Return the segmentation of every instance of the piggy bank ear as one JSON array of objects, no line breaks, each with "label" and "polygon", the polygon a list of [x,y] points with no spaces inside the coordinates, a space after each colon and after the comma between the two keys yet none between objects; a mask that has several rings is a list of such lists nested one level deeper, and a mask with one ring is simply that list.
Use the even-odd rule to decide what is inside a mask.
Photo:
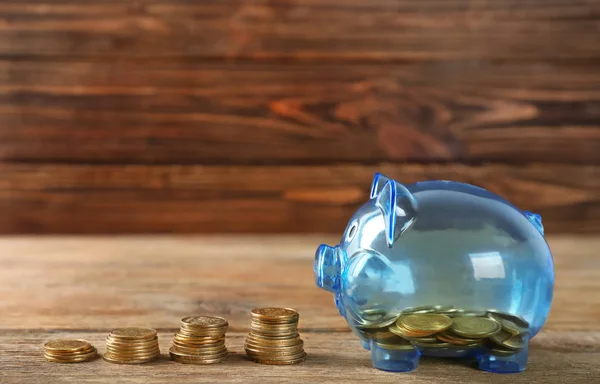
[{"label": "piggy bank ear", "polygon": [[540,215],[536,213],[528,212],[530,211],[525,211],[524,214],[528,219],[536,228],[543,236],[544,234],[544,228],[542,224],[542,219]]},{"label": "piggy bank ear", "polygon": [[416,219],[417,211],[417,201],[407,188],[401,184],[389,179],[383,186],[380,192],[376,196],[375,204],[382,212],[385,222],[385,230],[388,247],[392,247],[394,243],[413,223]]},{"label": "piggy bank ear", "polygon": [[383,189],[387,182],[391,181],[392,179],[380,173],[375,173],[372,183],[371,189],[370,196],[371,199],[379,195],[380,193]]}]

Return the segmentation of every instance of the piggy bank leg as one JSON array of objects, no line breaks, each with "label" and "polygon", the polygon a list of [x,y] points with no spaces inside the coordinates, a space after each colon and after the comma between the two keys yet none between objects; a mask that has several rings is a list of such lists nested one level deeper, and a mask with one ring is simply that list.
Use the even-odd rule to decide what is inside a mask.
[{"label": "piggy bank leg", "polygon": [[477,357],[478,367],[485,371],[497,373],[517,373],[525,370],[526,368],[528,353],[528,347],[529,341],[527,337],[524,337],[524,347],[520,350],[510,355],[500,354],[494,351],[493,349]]},{"label": "piggy bank leg", "polygon": [[362,346],[366,349],[369,350],[371,349],[370,342],[371,341],[361,339],[360,341]]},{"label": "piggy bank leg", "polygon": [[406,350],[392,349],[386,349],[377,344],[373,341],[371,341],[370,347],[373,366],[378,369],[386,371],[399,372],[405,372],[414,370],[418,367],[420,358],[420,352],[414,348]]}]

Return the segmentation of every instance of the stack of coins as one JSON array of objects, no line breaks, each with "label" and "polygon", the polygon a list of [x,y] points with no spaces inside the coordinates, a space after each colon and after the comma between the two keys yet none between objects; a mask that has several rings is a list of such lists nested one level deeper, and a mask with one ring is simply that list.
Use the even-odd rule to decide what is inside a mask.
[{"label": "stack of coins", "polygon": [[189,316],[181,320],[182,325],[179,332],[174,337],[172,346],[170,349],[170,355],[173,360],[181,363],[190,364],[211,364],[220,362],[224,360],[228,354],[225,344],[225,334],[228,328],[228,322],[224,319],[220,317],[200,316]]},{"label": "stack of coins", "polygon": [[119,364],[140,364],[150,362],[156,360],[160,354],[156,329],[130,327],[128,328],[121,328],[113,330],[106,339],[106,351],[103,357],[106,362]]},{"label": "stack of coins", "polygon": [[[525,347],[529,324],[522,318],[511,314],[492,310],[477,311],[460,309],[452,306],[429,306],[406,309],[399,314],[385,319],[383,313],[381,318],[359,324],[358,329],[363,337],[374,340],[376,344],[384,348],[395,345],[407,349],[408,344],[422,349],[433,348],[464,349],[487,348],[491,353],[501,356],[509,356],[515,354]],[[377,316],[369,312],[369,316]]]},{"label": "stack of coins", "polygon": [[280,365],[293,364],[301,362],[306,358],[306,354],[303,348],[303,342],[300,338],[297,330],[299,315],[295,310],[282,308],[260,308],[252,310],[252,315],[251,330],[247,337],[245,345],[245,350],[248,357],[253,361],[264,364]]},{"label": "stack of coins", "polygon": [[45,350],[45,354],[44,355],[47,360],[51,362],[62,363],[75,363],[88,361],[94,359],[97,355],[97,350],[88,342],[84,340],[72,339],[67,339],[63,340],[55,340],[47,342],[44,346]]}]

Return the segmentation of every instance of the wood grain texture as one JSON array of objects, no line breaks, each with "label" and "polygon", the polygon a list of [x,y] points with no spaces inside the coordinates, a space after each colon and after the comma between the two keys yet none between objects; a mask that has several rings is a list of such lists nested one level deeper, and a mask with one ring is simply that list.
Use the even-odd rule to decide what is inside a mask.
[{"label": "wood grain texture", "polygon": [[373,175],[379,171],[407,184],[422,180],[443,179],[467,182],[481,186],[502,196],[521,208],[542,214],[547,233],[566,232],[592,232],[600,230],[600,168],[593,166],[551,166],[543,165],[519,167],[492,165],[478,167],[459,165],[405,165],[384,164],[377,166],[348,165],[328,166],[170,166],[0,165],[0,194],[0,233],[91,233],[156,232],[329,232],[341,234],[354,210],[367,200]]},{"label": "wood grain texture", "polygon": [[[311,269],[314,249],[321,242],[334,242],[338,239],[327,236],[214,236],[210,237],[31,238],[23,237],[0,239],[0,345],[0,380],[3,384],[60,382],[64,383],[119,382],[135,383],[258,382],[280,383],[325,382],[430,383],[466,382],[471,383],[593,383],[600,375],[600,297],[600,271],[596,255],[600,242],[598,237],[550,237],[549,242],[555,259],[556,285],[553,306],[545,328],[531,343],[528,370],[518,375],[495,375],[478,371],[469,363],[438,359],[423,359],[418,371],[407,374],[392,374],[371,368],[369,355],[360,345],[336,310],[330,294],[315,287]],[[103,352],[103,340],[113,327],[137,325],[157,327],[162,353],[166,352],[181,317],[194,313],[221,315],[230,321],[227,344],[232,353],[226,363],[207,367],[189,366],[168,361],[165,356],[156,363],[140,366],[115,366],[99,360],[86,364],[60,365],[43,362],[42,343],[50,339],[72,337],[89,339]],[[310,358],[299,366],[275,367],[258,365],[244,360],[242,345],[250,321],[248,313],[254,306],[294,306],[301,314],[300,331]]]},{"label": "wood grain texture", "polygon": [[12,162],[39,162],[207,164],[320,164],[344,161],[370,163],[385,161],[480,163],[490,161],[519,164],[533,162],[600,164],[600,75],[595,64],[491,63],[472,61],[396,65],[318,64],[195,64],[186,62],[54,61],[18,61],[0,61],[0,160]]},{"label": "wood grain texture", "polygon": [[194,2],[183,0],[156,1],[98,0],[82,2],[74,0],[48,1],[33,0],[21,2],[1,2],[0,12],[4,17],[0,27],[0,55],[7,57],[42,56],[137,58],[170,57],[328,60],[365,60],[378,61],[401,60],[494,59],[542,60],[598,58],[598,19],[600,8],[596,0],[523,1],[485,0],[412,1],[408,0],[253,0],[218,0]]}]

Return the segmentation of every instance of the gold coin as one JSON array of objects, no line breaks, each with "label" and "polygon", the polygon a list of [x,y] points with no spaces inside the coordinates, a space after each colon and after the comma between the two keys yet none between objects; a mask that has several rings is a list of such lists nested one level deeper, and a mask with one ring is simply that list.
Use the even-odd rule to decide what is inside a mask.
[{"label": "gold coin", "polygon": [[491,309],[487,311],[488,314],[492,314],[498,316],[502,318],[510,321],[522,328],[527,329],[529,328],[529,324],[526,320],[519,316],[518,316],[505,312],[498,311],[496,310]]},{"label": "gold coin", "polygon": [[452,344],[446,343],[448,342],[443,342],[436,339],[436,342],[422,342],[417,339],[411,341],[411,345],[424,348],[445,348],[450,346]]},{"label": "gold coin", "polygon": [[94,351],[94,353],[91,353],[87,355],[82,355],[77,357],[65,358],[60,358],[53,356],[45,354],[45,356],[46,360],[50,362],[61,363],[76,363],[90,361],[96,358],[98,352]]},{"label": "gold coin", "polygon": [[210,352],[201,353],[197,351],[188,351],[175,347],[171,347],[168,352],[175,354],[179,356],[192,356],[205,358],[216,357],[229,353],[226,348],[220,348],[219,350],[215,350]]},{"label": "gold coin", "polygon": [[369,335],[372,340],[380,342],[388,342],[388,341],[392,342],[397,339],[401,337],[394,333],[387,331],[383,332],[378,332],[372,333]]},{"label": "gold coin", "polygon": [[298,323],[280,324],[274,324],[259,322],[252,321],[250,325],[251,328],[254,328],[259,330],[274,331],[286,332],[293,331],[297,330],[298,326]]},{"label": "gold coin", "polygon": [[374,322],[379,321],[385,317],[387,316],[387,310],[386,310],[382,308],[369,308],[362,311],[362,316],[365,320],[367,322]]},{"label": "gold coin", "polygon": [[188,356],[181,356],[171,353],[170,352],[170,356],[172,360],[180,363],[187,364],[205,365],[218,363],[223,361],[227,358],[227,354],[221,357],[208,359]]},{"label": "gold coin", "polygon": [[129,346],[119,345],[115,345],[107,342],[106,346],[107,348],[124,351],[136,351],[154,349],[159,347],[158,343],[154,343],[150,345],[140,346],[135,345]]},{"label": "gold coin", "polygon": [[133,350],[126,350],[116,349],[108,347],[106,348],[106,352],[113,354],[117,354],[121,356],[132,356],[147,355],[156,354],[160,353],[159,347],[157,345],[156,347],[147,349]]},{"label": "gold coin", "polygon": [[382,343],[374,342],[375,345],[380,348],[388,350],[403,350],[405,351],[414,350],[414,346],[409,342],[407,341],[403,343],[393,343],[395,344],[387,343]]},{"label": "gold coin", "polygon": [[503,357],[515,355],[513,354],[517,353],[513,350],[510,350],[501,348],[493,348],[489,350],[490,353],[494,355]]},{"label": "gold coin", "polygon": [[110,355],[114,357],[117,356],[123,358],[134,358],[149,357],[160,354],[160,350],[157,348],[152,350],[142,351],[122,351],[106,350],[105,353]]},{"label": "gold coin", "polygon": [[189,316],[181,319],[182,325],[207,328],[223,328],[228,326],[227,320],[221,317],[209,316]]},{"label": "gold coin", "polygon": [[390,326],[389,326],[388,330],[392,333],[404,338],[408,338],[412,337],[415,338],[422,337],[426,337],[436,333],[435,331],[417,332],[410,331],[405,328],[401,326],[397,323]]},{"label": "gold coin", "polygon": [[402,315],[415,314],[419,314],[434,313],[436,310],[435,306],[421,306],[417,307],[410,307],[406,308],[401,311]]},{"label": "gold coin", "polygon": [[527,332],[527,329],[521,327],[514,322],[510,320],[504,318],[498,315],[493,313],[489,313],[488,316],[502,325],[502,330],[516,336],[517,335]]},{"label": "gold coin", "polygon": [[147,341],[142,343],[138,342],[120,342],[112,340],[107,338],[106,343],[106,345],[110,345],[114,347],[125,348],[147,348],[152,347],[159,344],[157,339]]},{"label": "gold coin", "polygon": [[263,340],[259,340],[252,338],[247,338],[246,343],[254,345],[271,346],[290,346],[295,345],[302,341],[301,339],[297,338],[285,340],[277,340],[275,341],[271,340],[267,341]]},{"label": "gold coin", "polygon": [[258,363],[268,365],[288,365],[297,364],[302,362],[305,361],[306,357],[307,357],[306,352],[304,355],[296,359],[290,360],[272,360],[256,358],[250,358],[250,361],[251,360]]},{"label": "gold coin", "polygon": [[479,345],[483,343],[483,339],[476,339],[460,338],[445,332],[443,332],[436,335],[439,340],[455,345],[463,345],[461,346],[473,345],[477,344]]},{"label": "gold coin", "polygon": [[296,333],[277,336],[271,335],[266,335],[258,333],[254,331],[250,331],[248,335],[250,338],[250,336],[254,337],[258,339],[269,340],[283,340],[292,339],[298,337],[299,337],[299,335],[296,331]]},{"label": "gold coin", "polygon": [[500,346],[502,346],[504,342],[512,337],[513,335],[509,333],[502,330],[503,331],[498,332],[495,334],[489,337],[490,340]]},{"label": "gold coin", "polygon": [[174,339],[188,343],[195,344],[211,344],[220,341],[224,341],[225,337],[224,336],[214,337],[211,336],[207,337],[199,337],[187,336],[183,334],[177,333],[178,334],[174,335]]},{"label": "gold coin", "polygon": [[251,314],[253,317],[262,321],[270,322],[288,322],[297,321],[299,317],[298,312],[292,309],[288,308],[276,308],[269,307],[265,308],[256,308],[251,311]]},{"label": "gold coin", "polygon": [[264,358],[270,360],[291,360],[296,359],[301,357],[306,353],[302,350],[297,352],[291,353],[282,353],[276,352],[272,353],[262,352],[257,352],[250,350],[246,349],[245,351],[248,356],[256,358]]},{"label": "gold coin", "polygon": [[221,339],[215,340],[215,342],[210,344],[207,343],[201,344],[188,343],[187,340],[185,340],[173,339],[173,344],[178,345],[182,345],[180,346],[191,348],[207,348],[220,347],[224,345],[225,345],[225,340]]},{"label": "gold coin", "polygon": [[79,339],[60,339],[58,340],[51,340],[44,344],[44,348],[48,351],[65,352],[75,352],[89,348],[91,345],[88,341]]},{"label": "gold coin", "polygon": [[126,339],[118,337],[115,337],[109,334],[106,338],[106,342],[115,343],[113,344],[132,345],[145,345],[157,342],[158,341],[158,337],[157,336],[151,337],[153,338],[137,339]]},{"label": "gold coin", "polygon": [[185,329],[181,328],[179,332],[179,333],[182,337],[193,338],[203,338],[207,337],[214,338],[219,338],[224,336],[226,332],[194,332],[196,331],[191,332]]},{"label": "gold coin", "polygon": [[489,318],[481,317],[456,317],[452,324],[451,329],[454,334],[468,338],[484,338],[489,337],[500,331],[501,327],[499,323]]},{"label": "gold coin", "polygon": [[103,356],[104,361],[115,364],[142,364],[151,362],[156,360],[159,358],[159,354],[148,358],[136,359],[122,359],[105,353]]},{"label": "gold coin", "polygon": [[434,333],[434,335],[421,337],[410,337],[404,336],[403,338],[412,342],[412,341],[416,341],[422,343],[435,343],[439,342],[439,341],[435,335]]},{"label": "gold coin", "polygon": [[179,332],[182,336],[191,337],[198,337],[196,338],[205,337],[221,337],[225,335],[226,329],[219,330],[213,329],[204,329],[200,330],[188,329],[181,327]]},{"label": "gold coin", "polygon": [[281,330],[272,330],[256,328],[257,327],[252,327],[251,330],[255,333],[256,333],[267,336],[279,336],[292,335],[298,333],[297,329]]},{"label": "gold coin", "polygon": [[487,315],[487,311],[485,311],[469,309],[470,310],[463,310],[460,314],[461,316],[470,317],[482,317]]},{"label": "gold coin", "polygon": [[89,354],[90,353],[96,350],[93,346],[89,345],[89,347],[85,349],[80,350],[73,352],[69,352],[54,350],[45,350],[45,353],[51,356],[62,357],[71,357]]},{"label": "gold coin", "polygon": [[247,350],[246,351],[246,355],[254,359],[278,360],[294,360],[303,357],[305,353],[304,351],[300,351],[293,353],[288,354],[272,353],[259,353]]},{"label": "gold coin", "polygon": [[425,314],[419,314],[403,315],[398,319],[397,324],[402,326],[410,331],[417,332],[439,332],[449,328],[452,324],[452,319],[445,315],[430,313]]},{"label": "gold coin", "polygon": [[205,348],[201,349],[195,348],[188,348],[174,345],[170,349],[170,351],[179,351],[186,354],[191,354],[202,355],[220,353],[226,351],[227,351],[227,347],[223,346],[212,348]]},{"label": "gold coin", "polygon": [[445,315],[449,317],[454,317],[460,315],[462,311],[461,309],[453,307],[454,306],[436,306],[435,309],[435,313]]},{"label": "gold coin", "polygon": [[369,322],[357,325],[358,328],[365,329],[367,330],[370,329],[384,328],[390,325],[395,323],[398,319],[400,315],[397,315],[390,318],[384,320],[373,322]]},{"label": "gold coin", "polygon": [[123,356],[145,355],[148,355],[160,353],[158,346],[156,347],[151,349],[137,350],[120,350],[118,349],[106,348],[106,352]]},{"label": "gold coin", "polygon": [[127,327],[125,328],[121,328],[115,329],[111,331],[110,336],[115,339],[123,339],[127,340],[132,339],[136,340],[145,339],[152,339],[158,336],[156,330],[150,328],[134,327]]},{"label": "gold coin", "polygon": [[63,355],[65,354],[57,355],[53,354],[47,351],[44,355],[47,360],[51,360],[57,362],[80,362],[89,360],[93,358],[97,355],[97,351],[94,347],[93,349],[84,353],[79,353],[79,350],[76,354],[70,355]]},{"label": "gold coin", "polygon": [[286,354],[292,354],[297,353],[303,351],[303,344],[299,344],[294,346],[282,347],[270,347],[258,346],[246,343],[244,346],[245,349],[257,353],[272,353],[277,354],[275,353]]},{"label": "gold coin", "polygon": [[490,336],[490,340],[497,344],[505,349],[518,350],[524,348],[525,342],[521,335],[516,335],[516,336],[504,331],[502,331],[491,337]]}]

